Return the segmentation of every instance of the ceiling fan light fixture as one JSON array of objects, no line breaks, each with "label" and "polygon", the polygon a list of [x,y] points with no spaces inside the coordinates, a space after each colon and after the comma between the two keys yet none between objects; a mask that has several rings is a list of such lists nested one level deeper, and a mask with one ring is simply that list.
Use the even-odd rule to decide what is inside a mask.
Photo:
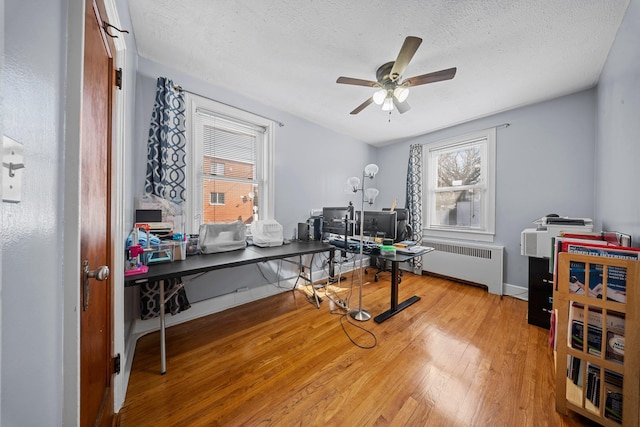
[{"label": "ceiling fan light fixture", "polygon": [[373,94],[373,99],[374,103],[378,105],[382,105],[386,96],[386,90],[384,89],[380,89]]},{"label": "ceiling fan light fixture", "polygon": [[382,111],[392,111],[394,108],[393,99],[390,97],[386,97],[388,98],[385,98],[383,103],[382,106]]},{"label": "ceiling fan light fixture", "polygon": [[409,94],[409,89],[403,86],[399,86],[395,88],[394,93],[395,98],[400,102],[404,102],[407,98]]}]

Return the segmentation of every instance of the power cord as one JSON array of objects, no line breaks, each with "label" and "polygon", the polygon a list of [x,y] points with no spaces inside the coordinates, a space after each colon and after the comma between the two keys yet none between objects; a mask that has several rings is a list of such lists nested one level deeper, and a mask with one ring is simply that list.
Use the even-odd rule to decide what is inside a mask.
[{"label": "power cord", "polygon": [[[353,293],[354,279],[354,275],[352,274],[348,293],[346,299],[338,299],[337,302],[331,294],[330,296],[325,286],[325,296],[334,304],[339,307],[339,310],[331,309],[330,314],[339,314],[340,323],[344,333],[351,342],[353,344],[359,348],[364,349],[371,349],[377,346],[377,338],[375,334],[367,329],[351,321],[349,311],[349,301]],[[346,324],[352,325],[370,335],[373,339],[373,344],[367,345],[360,344],[354,339],[346,328]],[[339,269],[338,276],[338,280],[341,276],[341,269]],[[354,269],[356,260],[354,256]]]},{"label": "power cord", "polygon": [[[343,330],[348,339],[356,346],[362,349],[373,349],[377,344],[377,339],[374,333],[361,326],[356,324],[349,320],[349,316],[348,312],[340,315],[340,322]],[[344,319],[346,319],[346,323],[354,326],[359,329],[360,329],[370,335],[373,339],[373,344],[367,346],[359,344],[354,340],[346,329]]]}]

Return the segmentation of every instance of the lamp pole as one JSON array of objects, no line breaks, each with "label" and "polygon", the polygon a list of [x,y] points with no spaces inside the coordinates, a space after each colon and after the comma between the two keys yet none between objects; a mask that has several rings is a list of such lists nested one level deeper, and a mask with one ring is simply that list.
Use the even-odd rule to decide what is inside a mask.
[{"label": "lamp pole", "polygon": [[[364,215],[365,193],[365,179],[367,178],[372,179],[378,171],[378,166],[374,164],[369,164],[363,169],[362,187],[360,188],[354,187],[353,192],[361,191],[360,231],[359,235],[360,239],[359,250],[359,276],[360,280],[359,299],[358,309],[354,310],[350,312],[351,317],[359,321],[365,321],[371,319],[371,314],[362,308],[363,284],[363,248],[364,238],[363,234],[364,230]],[[369,204],[373,204],[373,200],[366,200]]]}]

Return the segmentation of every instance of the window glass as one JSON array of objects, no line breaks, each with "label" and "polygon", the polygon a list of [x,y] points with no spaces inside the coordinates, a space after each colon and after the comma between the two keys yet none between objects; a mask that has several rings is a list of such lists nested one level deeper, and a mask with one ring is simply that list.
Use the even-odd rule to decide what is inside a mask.
[{"label": "window glass", "polygon": [[[427,220],[425,224],[426,234],[443,237],[452,236],[458,233],[493,235],[495,227],[494,182],[495,170],[495,129],[427,145],[425,150],[426,180],[425,187],[428,193],[425,199],[425,212],[427,212]],[[466,237],[459,235],[455,237]]]},{"label": "window glass", "polygon": [[201,223],[241,221],[248,225],[256,219],[264,219],[272,217],[272,209],[270,201],[272,197],[272,144],[273,122],[204,98],[188,95],[188,114],[189,131],[188,138],[190,182],[189,199],[187,206],[187,229],[196,234]]}]

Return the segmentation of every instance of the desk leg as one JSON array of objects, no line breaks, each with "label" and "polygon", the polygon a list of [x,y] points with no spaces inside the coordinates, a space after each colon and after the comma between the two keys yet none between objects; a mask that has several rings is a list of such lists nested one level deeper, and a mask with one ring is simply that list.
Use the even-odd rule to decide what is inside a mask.
[{"label": "desk leg", "polygon": [[166,374],[166,347],[165,324],[165,289],[164,291],[165,281],[160,279],[159,284],[159,289],[160,295],[159,299],[160,303],[160,336],[161,358],[161,374]]},{"label": "desk leg", "polygon": [[376,323],[381,323],[393,316],[407,307],[420,300],[419,296],[413,296],[406,300],[398,304],[398,287],[399,283],[398,279],[399,269],[399,262],[392,261],[392,266],[391,295],[390,309],[373,318]]},{"label": "desk leg", "polygon": [[309,280],[314,296],[317,308],[319,309],[320,307],[320,298],[318,297],[316,289],[314,284],[312,275],[313,265],[315,254],[311,254],[311,259],[309,267]]}]

